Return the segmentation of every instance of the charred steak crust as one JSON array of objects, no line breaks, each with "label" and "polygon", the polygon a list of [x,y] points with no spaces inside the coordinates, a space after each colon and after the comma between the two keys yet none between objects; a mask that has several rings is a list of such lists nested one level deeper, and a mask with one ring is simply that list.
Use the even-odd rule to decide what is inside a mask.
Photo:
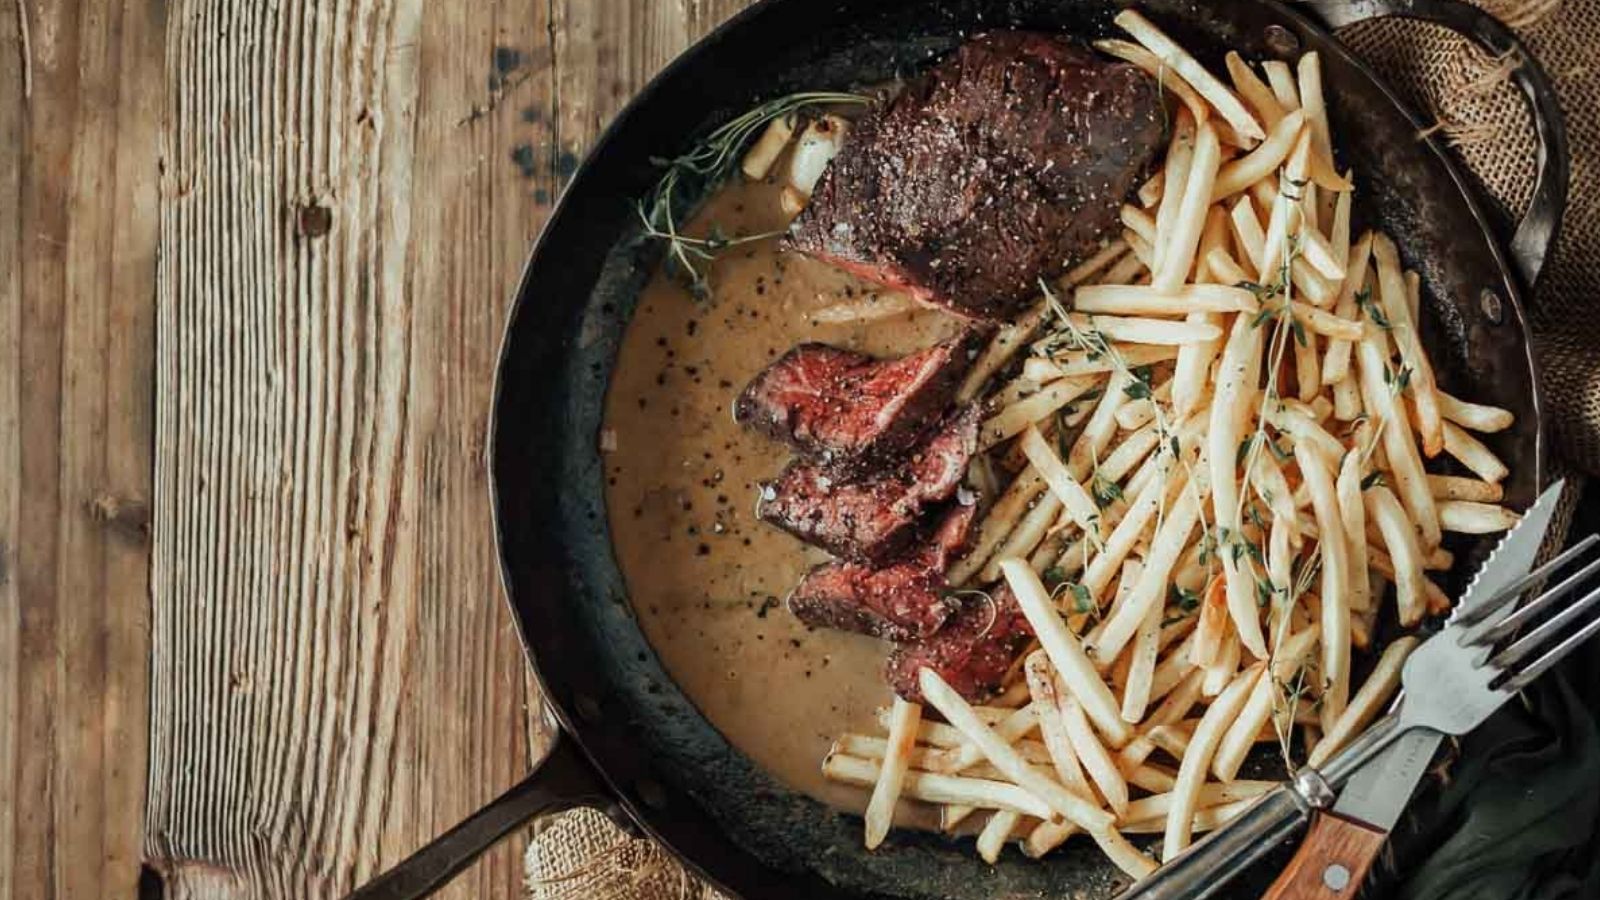
[{"label": "charred steak crust", "polygon": [[790,595],[786,605],[807,626],[841,629],[893,641],[912,641],[932,635],[961,604],[950,594],[944,575],[949,557],[964,547],[978,507],[973,503],[954,503],[944,514],[927,547],[910,558],[881,567],[849,561],[830,562],[812,569]]},{"label": "charred steak crust", "polygon": [[864,467],[895,459],[915,445],[931,423],[944,413],[988,333],[986,329],[967,329],[955,337],[898,359],[880,360],[848,350],[817,343],[799,344],[756,376],[735,401],[736,420],[838,470]]},{"label": "charred steak crust", "polygon": [[868,279],[907,289],[923,299],[975,319],[1003,319],[1036,290],[1039,277],[1051,278],[1087,252],[1117,220],[1118,208],[1159,149],[1164,128],[1155,81],[1133,66],[1098,55],[1083,44],[1063,36],[1021,31],[995,31],[974,37],[853,127],[851,138],[829,166],[786,240],[792,248],[832,262]]},{"label": "charred steak crust", "polygon": [[1032,636],[1032,631],[1009,588],[1002,584],[986,595],[965,594],[960,597],[960,606],[937,632],[920,640],[898,645],[886,663],[885,678],[896,693],[907,700],[921,702],[917,673],[924,667],[932,669],[967,700],[977,702],[987,699],[997,691],[1014,660]]},{"label": "charred steak crust", "polygon": [[763,485],[757,511],[759,518],[835,555],[853,560],[883,563],[905,548],[917,534],[924,511],[954,496],[972,456],[976,452],[980,420],[978,407],[970,407],[948,417],[928,439],[897,467],[866,475],[847,474],[825,464],[806,460],[793,460],[774,482]]}]

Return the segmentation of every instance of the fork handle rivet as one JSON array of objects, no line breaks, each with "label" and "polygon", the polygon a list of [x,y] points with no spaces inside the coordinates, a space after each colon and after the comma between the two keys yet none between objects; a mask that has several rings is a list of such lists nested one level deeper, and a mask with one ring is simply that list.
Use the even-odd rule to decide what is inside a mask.
[{"label": "fork handle rivet", "polygon": [[1342,865],[1335,863],[1328,866],[1322,874],[1322,880],[1325,886],[1334,892],[1341,892],[1349,886],[1351,879],[1351,874],[1349,869]]}]

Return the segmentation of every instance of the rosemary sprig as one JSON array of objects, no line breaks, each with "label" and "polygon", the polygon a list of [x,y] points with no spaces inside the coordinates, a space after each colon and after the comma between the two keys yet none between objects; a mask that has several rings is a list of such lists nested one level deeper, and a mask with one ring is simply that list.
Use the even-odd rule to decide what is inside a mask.
[{"label": "rosemary sprig", "polygon": [[718,184],[734,170],[745,146],[768,123],[823,104],[867,104],[872,98],[861,94],[842,92],[799,92],[762,103],[710,132],[683,155],[670,159],[656,159],[652,161],[665,170],[649,194],[636,204],[647,237],[667,242],[669,256],[689,283],[697,299],[709,296],[709,286],[701,266],[723,249],[774,236],[782,232],[728,238],[714,233],[705,238],[692,238],[679,232],[679,216],[685,213],[693,200]]}]

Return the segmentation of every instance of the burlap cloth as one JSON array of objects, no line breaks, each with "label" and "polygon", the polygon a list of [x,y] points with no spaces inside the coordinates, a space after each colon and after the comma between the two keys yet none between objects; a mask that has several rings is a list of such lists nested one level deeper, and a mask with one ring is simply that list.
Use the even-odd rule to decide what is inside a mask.
[{"label": "burlap cloth", "polygon": [[[1477,0],[1484,7],[1518,30],[1556,83],[1569,132],[1572,157],[1571,187],[1560,243],[1546,269],[1530,311],[1560,465],[1585,474],[1600,474],[1600,301],[1600,124],[1600,0]],[[1494,200],[1507,223],[1528,204],[1534,176],[1535,136],[1522,95],[1506,79],[1505,64],[1441,27],[1398,19],[1357,24],[1339,35],[1368,60],[1439,130]],[[526,857],[528,889],[535,900],[656,900],[660,898],[725,898],[687,874],[670,856],[649,841],[629,838],[596,811],[578,810],[537,823]]]}]

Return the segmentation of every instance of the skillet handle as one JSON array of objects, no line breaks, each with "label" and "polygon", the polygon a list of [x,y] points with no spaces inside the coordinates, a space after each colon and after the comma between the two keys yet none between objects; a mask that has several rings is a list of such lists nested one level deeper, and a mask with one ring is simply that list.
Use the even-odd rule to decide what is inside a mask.
[{"label": "skillet handle", "polygon": [[419,900],[437,891],[506,835],[537,817],[581,806],[601,809],[622,825],[626,817],[609,788],[575,742],[558,731],[553,747],[536,769],[524,780],[398,864],[351,893],[345,900]]},{"label": "skillet handle", "polygon": [[1532,290],[1555,242],[1567,200],[1570,171],[1570,157],[1564,123],[1557,95],[1544,69],[1512,30],[1484,11],[1459,0],[1306,0],[1300,5],[1313,11],[1331,29],[1374,18],[1397,16],[1440,24],[1470,39],[1496,57],[1510,56],[1519,62],[1510,75],[1531,105],[1538,141],[1536,178],[1532,199],[1510,242],[1511,258],[1526,288]]}]

